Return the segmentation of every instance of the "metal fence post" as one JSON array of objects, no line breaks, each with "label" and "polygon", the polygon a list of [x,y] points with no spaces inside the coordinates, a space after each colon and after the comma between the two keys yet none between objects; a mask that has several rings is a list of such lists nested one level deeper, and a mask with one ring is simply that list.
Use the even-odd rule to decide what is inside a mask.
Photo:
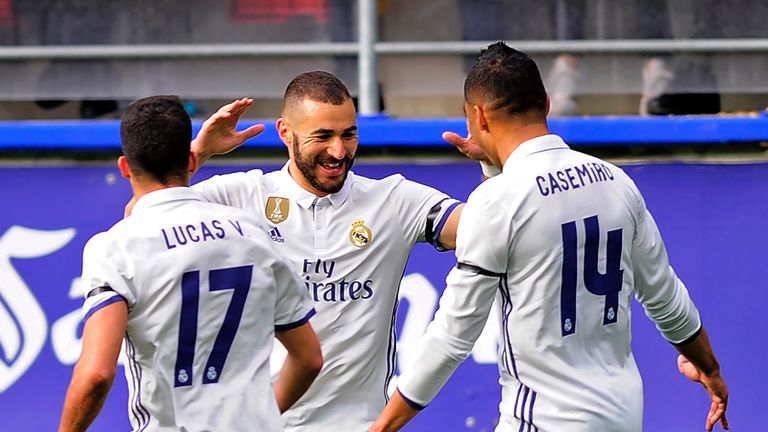
[{"label": "metal fence post", "polygon": [[378,64],[375,49],[378,34],[377,9],[377,0],[359,0],[358,17],[359,38],[358,71],[358,82],[359,112],[363,115],[374,115],[379,113]]}]

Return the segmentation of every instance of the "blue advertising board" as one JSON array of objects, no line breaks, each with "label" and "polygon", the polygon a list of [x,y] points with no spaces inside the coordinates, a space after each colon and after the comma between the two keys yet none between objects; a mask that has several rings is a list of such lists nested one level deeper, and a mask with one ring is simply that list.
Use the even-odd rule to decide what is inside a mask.
[{"label": "blue advertising board", "polygon": [[[75,282],[80,273],[82,249],[88,238],[118,221],[131,194],[129,186],[114,166],[0,166],[0,349],[0,430],[32,431],[55,430],[72,368],[79,354],[81,298]],[[729,415],[736,430],[758,431],[768,424],[768,415],[763,407],[768,400],[762,363],[768,352],[762,336],[763,310],[768,301],[768,291],[763,273],[768,242],[768,164],[713,165],[669,163],[624,166],[644,194],[666,240],[673,266],[687,285],[702,314],[731,389],[732,399]],[[645,431],[701,431],[709,404],[703,389],[677,374],[675,349],[663,340],[639,307],[633,308],[633,347],[645,384]],[[498,416],[499,391],[494,326],[489,324],[472,354],[435,400],[406,430],[419,431],[492,431]],[[421,244],[414,249],[403,279],[398,324],[401,363],[407,363],[407,355],[432,317],[447,274],[456,261],[452,253],[439,253]],[[413,180],[431,185],[464,200],[480,180],[477,164],[402,164],[358,164],[356,173],[377,179],[398,172]],[[118,376],[105,408],[91,430],[108,431],[129,429],[125,380]],[[216,174],[254,168],[250,166],[207,166],[197,176],[196,181]],[[259,165],[265,171],[280,168],[275,165]]]}]

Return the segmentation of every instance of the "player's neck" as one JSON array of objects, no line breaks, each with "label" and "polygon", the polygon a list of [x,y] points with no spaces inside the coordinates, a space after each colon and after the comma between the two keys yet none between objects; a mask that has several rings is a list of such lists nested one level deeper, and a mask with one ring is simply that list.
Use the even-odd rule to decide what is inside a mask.
[{"label": "player's neck", "polygon": [[188,182],[178,180],[176,181],[171,181],[166,184],[151,180],[145,179],[139,180],[132,176],[131,183],[134,195],[134,200],[138,200],[145,195],[160,190],[178,187],[187,187],[189,186]]},{"label": "player's neck", "polygon": [[547,126],[546,121],[541,122],[527,123],[522,124],[514,122],[511,122],[498,128],[498,136],[497,153],[500,161],[503,166],[511,154],[523,143],[527,141],[550,133]]}]

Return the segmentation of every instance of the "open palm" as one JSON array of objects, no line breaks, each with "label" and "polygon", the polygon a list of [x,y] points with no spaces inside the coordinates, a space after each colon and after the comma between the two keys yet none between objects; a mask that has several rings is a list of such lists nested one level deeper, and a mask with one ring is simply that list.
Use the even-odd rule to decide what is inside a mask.
[{"label": "open palm", "polygon": [[709,394],[712,402],[707,416],[706,425],[707,431],[713,431],[714,425],[719,422],[724,429],[728,430],[729,426],[726,415],[728,396],[728,390],[725,382],[719,374],[711,377],[704,374],[683,355],[679,355],[678,360],[678,370],[685,376],[691,380],[702,384]]}]

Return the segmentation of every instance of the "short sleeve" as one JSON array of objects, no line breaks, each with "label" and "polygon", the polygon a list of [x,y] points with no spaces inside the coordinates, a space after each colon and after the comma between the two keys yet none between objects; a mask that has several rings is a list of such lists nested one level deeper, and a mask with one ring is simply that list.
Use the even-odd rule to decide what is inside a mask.
[{"label": "short sleeve", "polygon": [[491,193],[495,183],[494,179],[487,180],[471,194],[462,212],[457,231],[456,250],[456,256],[459,263],[474,266],[494,274],[506,273],[509,253],[512,245],[512,214],[508,207]]},{"label": "short sleeve", "polygon": [[392,193],[393,205],[400,223],[409,242],[413,244],[419,242],[426,242],[438,247],[437,240],[448,217],[460,202],[433,188],[403,178],[395,187]]},{"label": "short sleeve", "polygon": [[299,281],[296,276],[282,259],[277,258],[273,267],[273,273],[276,286],[275,323],[275,331],[287,331],[298,327],[308,322],[315,313],[314,305],[310,296],[306,289],[301,286]]},{"label": "short sleeve", "polygon": [[206,201],[243,209],[247,207],[253,198],[252,198],[258,187],[259,181],[263,174],[262,170],[253,170],[246,172],[239,172],[222,175],[217,175],[191,186]]},{"label": "short sleeve", "polygon": [[85,321],[100,309],[113,303],[121,301],[125,301],[130,310],[136,302],[136,293],[131,287],[130,282],[131,278],[127,271],[125,260],[117,246],[111,239],[109,232],[98,234],[89,240],[84,249],[83,256],[83,270],[80,280],[80,284],[84,298],[83,311]]}]

